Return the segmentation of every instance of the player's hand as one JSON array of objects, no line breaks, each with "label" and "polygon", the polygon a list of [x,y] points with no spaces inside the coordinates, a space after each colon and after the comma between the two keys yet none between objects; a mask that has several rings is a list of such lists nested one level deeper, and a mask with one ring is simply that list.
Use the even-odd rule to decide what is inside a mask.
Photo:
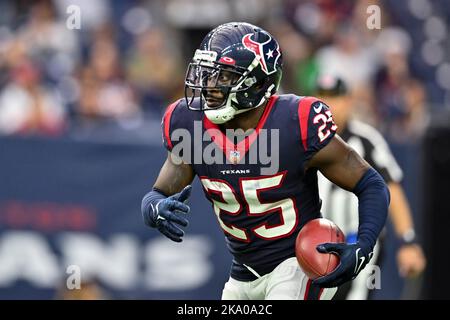
[{"label": "player's hand", "polygon": [[314,284],[324,288],[330,288],[339,286],[348,281],[355,279],[362,269],[365,267],[372,257],[373,253],[369,250],[363,248],[357,243],[353,244],[339,243],[325,243],[317,246],[317,250],[321,253],[331,253],[339,256],[340,262],[336,269],[329,274],[318,278],[313,281]]},{"label": "player's hand", "polygon": [[424,269],[426,264],[426,260],[423,253],[422,249],[419,245],[415,244],[405,244],[398,249],[397,256],[397,260],[399,272],[402,277],[414,277],[420,274]]},{"label": "player's hand", "polygon": [[183,215],[187,214],[190,210],[189,206],[183,202],[189,198],[192,189],[191,185],[188,185],[180,192],[158,202],[151,212],[152,217],[151,218],[152,222],[149,226],[157,228],[160,232],[173,241],[177,242],[181,242],[184,234],[184,231],[176,225],[184,227],[188,226],[188,220]]}]

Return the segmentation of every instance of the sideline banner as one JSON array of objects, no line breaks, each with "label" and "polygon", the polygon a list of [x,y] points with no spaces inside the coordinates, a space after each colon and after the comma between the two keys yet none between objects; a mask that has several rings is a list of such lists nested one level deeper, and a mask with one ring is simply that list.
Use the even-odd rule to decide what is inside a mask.
[{"label": "sideline banner", "polygon": [[96,143],[66,139],[0,137],[0,299],[54,299],[58,288],[65,288],[68,280],[75,270],[80,270],[81,282],[94,280],[100,284],[109,298],[122,299],[220,299],[223,284],[227,280],[231,258],[226,248],[224,239],[209,203],[204,199],[200,184],[195,180],[191,201],[190,224],[186,231],[185,240],[179,245],[143,225],[140,210],[140,199],[150,188],[166,156],[164,148],[158,145]]}]

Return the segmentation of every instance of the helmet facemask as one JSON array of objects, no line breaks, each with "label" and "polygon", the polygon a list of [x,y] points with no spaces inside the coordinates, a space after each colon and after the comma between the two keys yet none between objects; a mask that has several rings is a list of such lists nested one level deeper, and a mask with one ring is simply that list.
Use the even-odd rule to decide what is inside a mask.
[{"label": "helmet facemask", "polygon": [[[219,124],[231,120],[235,115],[257,107],[263,104],[278,88],[279,79],[281,78],[281,71],[273,75],[277,78],[276,85],[272,84],[272,77],[261,76],[262,71],[259,66],[259,62],[256,57],[247,68],[216,62],[217,53],[212,51],[197,50],[193,60],[189,65],[186,76],[185,85],[185,98],[189,109],[199,111],[204,111],[208,118],[212,121]],[[193,104],[195,98],[199,98],[199,104]]]},{"label": "helmet facemask", "polygon": [[[185,96],[188,107],[192,110],[198,110],[202,111],[210,109],[217,109],[225,106],[229,102],[230,94],[242,90],[241,85],[245,77],[248,73],[248,69],[243,67],[225,64],[216,61],[217,53],[213,51],[197,50],[192,61],[189,65],[186,75],[185,82]],[[194,107],[193,102],[196,97],[200,98],[200,104]],[[209,101],[217,103],[209,103]]]},{"label": "helmet facemask", "polygon": [[[200,110],[217,109],[222,107],[227,103],[230,93],[234,92],[240,80],[244,76],[244,71],[233,68],[226,67],[216,64],[210,65],[201,61],[190,63],[187,73],[185,83],[185,96],[188,102],[188,107],[192,110]],[[200,98],[200,103],[198,107],[193,106],[193,102],[196,97]]]}]

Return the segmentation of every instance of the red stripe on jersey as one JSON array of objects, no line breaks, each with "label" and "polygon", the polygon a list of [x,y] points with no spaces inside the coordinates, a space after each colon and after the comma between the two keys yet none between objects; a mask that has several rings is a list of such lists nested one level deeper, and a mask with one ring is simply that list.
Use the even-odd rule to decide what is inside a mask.
[{"label": "red stripe on jersey", "polygon": [[165,112],[163,119],[164,127],[164,135],[167,142],[169,148],[172,149],[173,147],[170,137],[170,122],[173,111],[180,101],[180,100],[177,101],[169,105]]},{"label": "red stripe on jersey", "polygon": [[271,111],[273,106],[278,98],[278,96],[274,95],[269,98],[269,100],[264,111],[255,129],[251,134],[235,145],[234,142],[230,141],[226,135],[221,131],[218,125],[213,123],[205,116],[204,119],[204,126],[207,132],[214,128],[217,135],[211,132],[210,135],[212,138],[214,136],[213,140],[218,147],[224,152],[229,161],[233,163],[233,162],[230,156],[230,151],[239,151],[241,155],[240,159],[243,159],[245,155],[248,151],[251,146],[258,136],[260,131],[264,126],[267,119]]},{"label": "red stripe on jersey", "polygon": [[307,150],[308,144],[307,145],[308,126],[308,122],[311,106],[313,102],[317,101],[317,99],[313,97],[303,97],[300,101],[298,106],[299,124],[301,132],[301,139],[305,150]]}]

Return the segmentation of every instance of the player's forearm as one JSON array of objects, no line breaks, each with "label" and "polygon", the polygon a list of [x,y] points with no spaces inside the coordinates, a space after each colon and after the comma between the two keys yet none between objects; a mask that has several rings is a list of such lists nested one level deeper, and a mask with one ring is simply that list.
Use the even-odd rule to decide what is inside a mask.
[{"label": "player's forearm", "polygon": [[166,195],[169,196],[181,191],[185,187],[190,184],[191,184],[194,178],[194,173],[191,166],[187,164],[182,163],[178,158],[179,162],[175,163],[172,158],[173,156],[169,153],[165,163],[161,169],[157,179],[153,187],[157,189]]},{"label": "player's forearm", "polygon": [[356,185],[353,191],[358,198],[359,202],[359,217],[358,240],[362,247],[368,250],[372,250],[381,231],[385,224],[388,212],[390,197],[389,190],[381,176],[372,168],[370,168]]},{"label": "player's forearm", "polygon": [[395,231],[398,237],[402,238],[406,233],[410,232],[410,230],[414,230],[414,226],[409,205],[405,195],[401,186],[397,183],[392,183],[388,184],[391,196],[390,215]]}]

